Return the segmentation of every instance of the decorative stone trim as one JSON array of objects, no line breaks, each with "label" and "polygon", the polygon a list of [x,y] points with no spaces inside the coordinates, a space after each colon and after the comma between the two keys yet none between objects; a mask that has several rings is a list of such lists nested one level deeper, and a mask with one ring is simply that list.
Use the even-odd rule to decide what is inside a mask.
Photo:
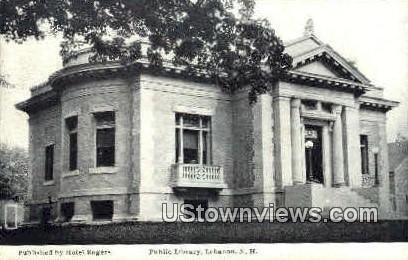
[{"label": "decorative stone trim", "polygon": [[89,173],[92,174],[112,174],[117,173],[118,170],[117,167],[97,167],[93,168],[89,168]]},{"label": "decorative stone trim", "polygon": [[77,170],[66,172],[62,174],[63,179],[64,178],[67,177],[78,176],[80,173],[78,169]]},{"label": "decorative stone trim", "polygon": [[44,181],[43,184],[45,186],[50,186],[55,185],[55,181],[54,180],[50,180],[48,181]]},{"label": "decorative stone trim", "polygon": [[179,106],[175,106],[173,109],[174,112],[185,113],[202,115],[207,116],[213,116],[215,113],[214,109],[210,109],[199,107],[195,107]]},{"label": "decorative stone trim", "polygon": [[336,120],[336,116],[332,114],[316,111],[302,111],[301,114],[302,117],[306,118],[322,120],[327,121],[334,121]]},{"label": "decorative stone trim", "polygon": [[312,86],[324,88],[328,88],[337,89],[343,91],[355,93],[358,96],[362,95],[368,90],[369,86],[349,80],[343,79],[327,76],[306,72],[294,71],[289,71],[283,78],[284,81],[299,83]]},{"label": "decorative stone trim", "polygon": [[78,197],[87,196],[98,196],[102,195],[111,196],[125,195],[129,194],[128,189],[127,187],[113,187],[111,188],[106,188],[86,189],[78,189],[72,190],[68,193],[62,193],[58,195],[58,199],[62,199]]},{"label": "decorative stone trim", "polygon": [[111,111],[117,111],[118,109],[113,106],[107,105],[95,105],[90,108],[90,113],[106,112]]}]

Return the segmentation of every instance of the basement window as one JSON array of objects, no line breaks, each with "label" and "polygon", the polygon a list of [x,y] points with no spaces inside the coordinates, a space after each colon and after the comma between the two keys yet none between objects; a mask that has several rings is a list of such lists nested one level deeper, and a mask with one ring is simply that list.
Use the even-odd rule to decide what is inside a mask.
[{"label": "basement window", "polygon": [[62,203],[61,206],[61,215],[63,219],[64,222],[68,222],[71,221],[71,220],[74,215],[74,202],[68,202],[66,203]]},{"label": "basement window", "polygon": [[115,162],[115,114],[112,110],[108,112],[102,112],[94,114],[96,122],[96,166],[101,167],[114,166]]},{"label": "basement window", "polygon": [[184,204],[192,205],[193,209],[187,208],[185,209],[192,213],[195,217],[195,219],[198,219],[199,215],[197,210],[200,205],[203,210],[201,214],[201,218],[202,216],[203,218],[206,211],[208,208],[208,200],[184,200]]},{"label": "basement window", "polygon": [[111,200],[106,200],[102,201],[91,201],[91,205],[93,220],[112,220],[113,214],[113,201]]},{"label": "basement window", "polygon": [[51,208],[49,207],[43,207],[41,211],[41,224],[46,224],[50,222],[51,218]]}]

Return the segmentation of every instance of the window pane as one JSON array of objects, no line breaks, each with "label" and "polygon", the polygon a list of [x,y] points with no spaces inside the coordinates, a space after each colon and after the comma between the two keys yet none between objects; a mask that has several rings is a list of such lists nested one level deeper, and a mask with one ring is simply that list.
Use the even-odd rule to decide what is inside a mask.
[{"label": "window pane", "polygon": [[208,143],[207,132],[204,132],[203,130],[203,145],[202,143],[203,148],[203,152],[202,157],[203,155],[202,162],[203,164],[207,164],[207,159],[208,161],[207,157],[208,151],[207,153],[208,147]]},{"label": "window pane", "polygon": [[184,163],[198,163],[198,149],[199,131],[188,130],[184,130],[183,133],[183,139]]},{"label": "window pane", "polygon": [[96,120],[96,124],[97,126],[106,125],[113,125],[115,122],[115,112],[113,111],[106,111],[108,112],[103,112],[95,113],[94,115]]},{"label": "window pane", "polygon": [[180,122],[181,114],[177,113],[175,114],[176,124],[176,125],[180,125]]},{"label": "window pane", "polygon": [[189,127],[199,127],[199,121],[200,117],[198,115],[184,114],[183,117],[183,125]]},{"label": "window pane", "polygon": [[180,154],[179,155],[180,147],[179,136],[180,134],[179,129],[176,129],[175,136],[176,143],[175,150],[176,150],[175,153],[176,157],[175,159],[176,163],[179,162],[179,158]]},{"label": "window pane", "polygon": [[115,128],[106,128],[102,129],[97,129],[96,145],[97,153],[97,167],[102,166],[112,166],[114,165],[115,149]]},{"label": "window pane", "polygon": [[54,145],[50,145],[46,147],[45,157],[45,180],[52,180],[53,178],[53,167],[54,149]]},{"label": "window pane", "polygon": [[69,131],[75,130],[77,128],[78,122],[78,118],[77,116],[73,116],[66,119],[66,126]]},{"label": "window pane", "polygon": [[69,170],[72,171],[77,169],[77,133],[71,133],[69,136],[70,140],[69,141]]},{"label": "window pane", "polygon": [[204,128],[208,128],[209,126],[210,117],[206,116],[202,116],[202,127]]},{"label": "window pane", "polygon": [[367,135],[360,135],[360,141],[361,159],[361,168],[362,174],[369,174],[368,149],[368,139]]}]

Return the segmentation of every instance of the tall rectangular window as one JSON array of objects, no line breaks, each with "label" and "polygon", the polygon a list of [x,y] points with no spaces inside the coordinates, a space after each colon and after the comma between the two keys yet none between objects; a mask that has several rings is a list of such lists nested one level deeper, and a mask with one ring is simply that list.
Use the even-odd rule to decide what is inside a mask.
[{"label": "tall rectangular window", "polygon": [[176,113],[176,145],[175,149],[176,159],[176,163],[203,164],[208,164],[210,161],[210,124],[211,118],[208,116],[203,116],[190,114],[180,113]]},{"label": "tall rectangular window", "polygon": [[96,167],[114,166],[115,162],[115,115],[113,111],[108,111],[110,112],[105,112],[95,113],[96,125]]},{"label": "tall rectangular window", "polygon": [[392,207],[392,208],[395,212],[397,210],[396,197],[396,189],[395,184],[396,186],[395,180],[395,176],[394,172],[389,172],[389,189],[390,199]]},{"label": "tall rectangular window", "polygon": [[66,119],[66,125],[69,137],[69,170],[72,171],[77,169],[78,148],[77,136],[78,136],[77,128],[78,124],[78,118],[77,116],[73,116]]},{"label": "tall rectangular window", "polygon": [[53,173],[54,155],[54,145],[47,145],[45,149],[45,180],[48,181],[53,180]]},{"label": "tall rectangular window", "polygon": [[368,136],[366,135],[360,135],[360,142],[361,160],[361,170],[362,174],[369,174],[369,165],[368,146]]}]

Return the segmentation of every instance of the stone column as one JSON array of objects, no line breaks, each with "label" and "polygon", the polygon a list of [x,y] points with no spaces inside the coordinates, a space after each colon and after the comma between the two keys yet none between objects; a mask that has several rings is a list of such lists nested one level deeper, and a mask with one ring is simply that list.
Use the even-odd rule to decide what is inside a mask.
[{"label": "stone column", "polygon": [[331,161],[331,156],[330,158],[331,153],[330,140],[329,125],[325,125],[322,129],[322,152],[323,172],[324,186],[327,187],[331,187],[332,185],[332,173],[331,166],[332,168]]},{"label": "stone column", "polygon": [[333,126],[333,149],[332,153],[333,157],[333,178],[334,176],[333,185],[336,186],[345,186],[344,171],[343,139],[342,126],[342,122],[341,118],[342,106],[336,104],[333,108],[334,114],[335,112],[336,119]]},{"label": "stone column", "polygon": [[292,176],[294,184],[301,184],[305,183],[302,174],[302,163],[301,159],[304,154],[301,149],[301,131],[300,108],[301,101],[297,97],[291,100],[291,135],[292,143],[291,141],[292,149]]}]

